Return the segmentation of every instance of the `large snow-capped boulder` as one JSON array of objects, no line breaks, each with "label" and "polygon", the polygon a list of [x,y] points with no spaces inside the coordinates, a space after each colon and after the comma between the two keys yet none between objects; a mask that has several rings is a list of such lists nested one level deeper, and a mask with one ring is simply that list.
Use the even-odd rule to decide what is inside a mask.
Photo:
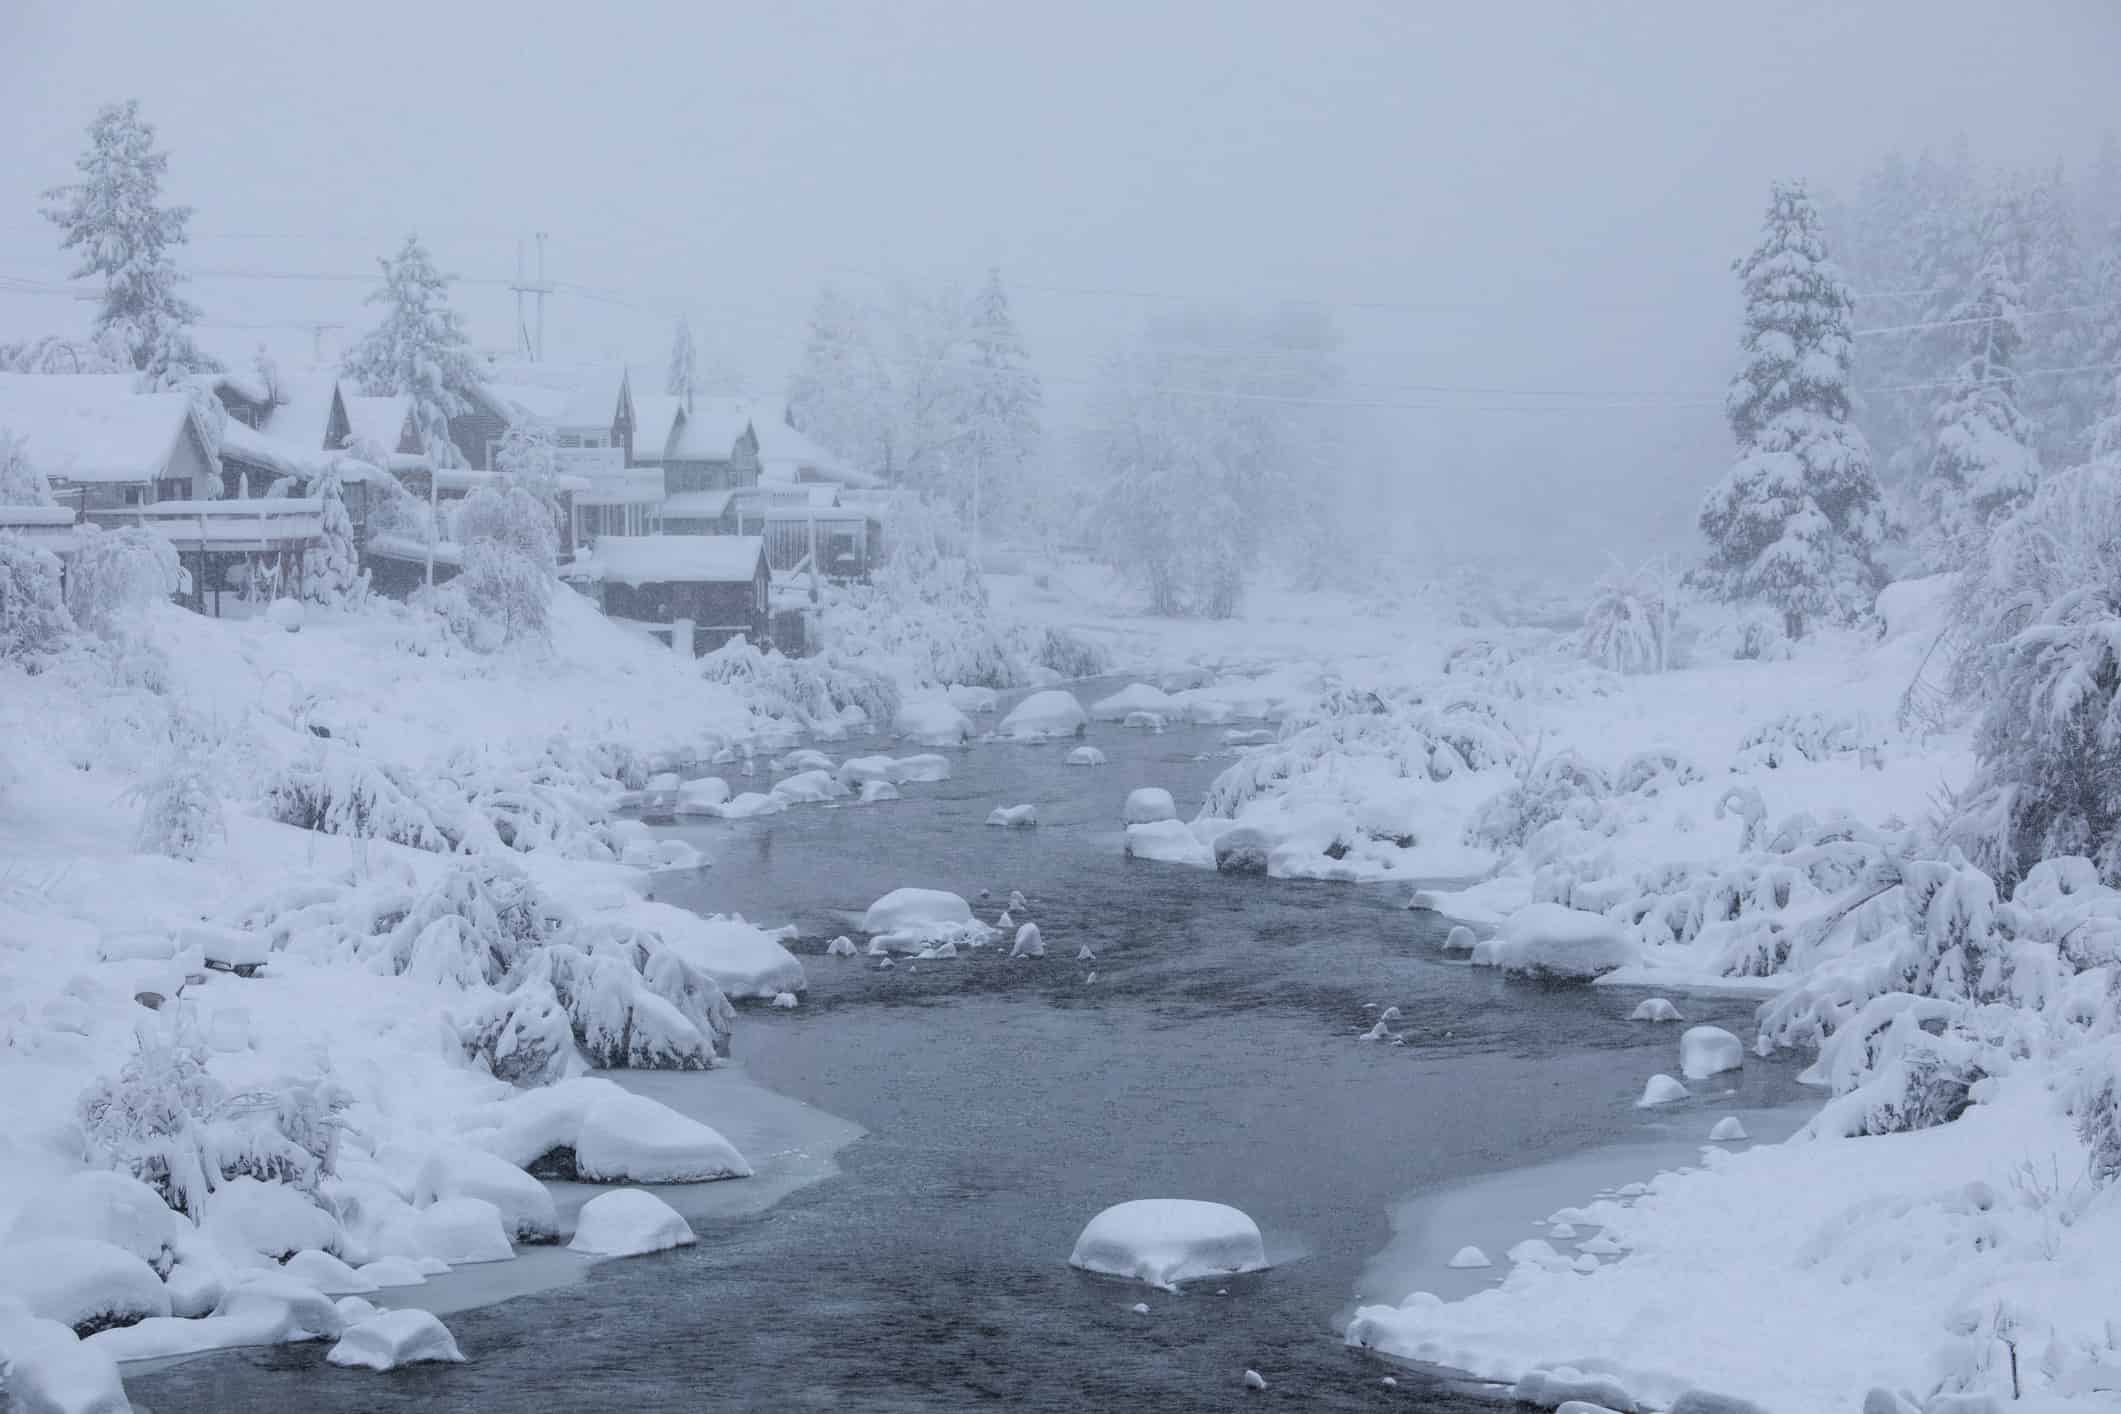
[{"label": "large snow-capped boulder", "polygon": [[1010,953],[1010,958],[1042,958],[1045,953],[1043,938],[1037,923],[1026,922],[1018,928]]},{"label": "large snow-capped boulder", "polygon": [[182,1221],[156,1191],[132,1176],[105,1170],[69,1174],[64,1180],[32,1191],[17,1211],[15,1220],[0,1242],[0,1250],[34,1240],[65,1237],[94,1240],[123,1248],[161,1274],[167,1274],[176,1260]]},{"label": "large snow-capped boulder", "polygon": [[829,770],[811,769],[788,777],[776,783],[771,790],[773,795],[789,804],[821,803],[846,796],[850,791]]},{"label": "large snow-capped boulder", "polygon": [[1724,1028],[1700,1025],[1689,1028],[1681,1037],[1680,1046],[1682,1076],[1688,1080],[1702,1080],[1721,1073],[1742,1068],[1745,1049],[1738,1037]]},{"label": "large snow-capped boulder", "polygon": [[976,685],[952,684],[946,690],[946,699],[955,707],[969,715],[996,711],[998,703],[998,695],[995,689]]},{"label": "large snow-capped boulder", "polygon": [[1262,1270],[1267,1266],[1262,1237],[1256,1223],[1242,1211],[1224,1204],[1184,1199],[1144,1199],[1120,1203],[1097,1214],[1083,1230],[1070,1257],[1071,1265],[1097,1273],[1139,1280],[1169,1289],[1184,1281]]},{"label": "large snow-capped boulder", "polygon": [[768,999],[782,991],[804,991],[808,985],[801,963],[776,936],[737,917],[722,915],[702,916],[667,903],[635,901],[626,908],[626,922],[654,931],[680,959],[711,980],[731,1000]]},{"label": "large snow-capped boulder", "polygon": [[1604,916],[1551,903],[1533,903],[1509,915],[1496,937],[1477,943],[1470,957],[1475,965],[1497,966],[1507,973],[1548,979],[1590,980],[1635,962],[1638,949],[1621,926]]},{"label": "large snow-capped boulder", "polygon": [[683,782],[679,788],[675,805],[675,813],[679,815],[717,816],[731,797],[731,790],[726,780],[718,776],[709,776]]},{"label": "large snow-capped boulder", "polygon": [[717,1131],[645,1097],[635,1095],[608,1081],[585,1077],[522,1093],[496,1108],[495,1127],[478,1141],[489,1151],[519,1167],[592,1182],[645,1183],[692,1182],[751,1175],[752,1170],[739,1152]]},{"label": "large snow-capped boulder", "polygon": [[1169,818],[1153,822],[1127,825],[1125,833],[1124,852],[1129,857],[1149,861],[1212,869],[1217,865],[1215,851],[1202,841],[1181,821]]},{"label": "large snow-capped boulder", "polygon": [[222,1184],[207,1197],[201,1226],[208,1236],[225,1247],[253,1252],[278,1261],[307,1248],[327,1249],[335,1245],[339,1232],[338,1222],[301,1191],[282,1183],[269,1183],[241,1175]]},{"label": "large snow-capped boulder", "polygon": [[416,1246],[414,1253],[457,1265],[509,1260],[514,1255],[500,1207],[490,1202],[472,1197],[444,1198],[418,1210],[410,1224]]},{"label": "large snow-capped boulder", "polygon": [[132,1414],[115,1358],[100,1346],[80,1340],[62,1323],[46,1319],[22,1317],[9,1321],[4,1311],[0,1311],[0,1353],[6,1360],[5,1388],[12,1408],[23,1414]]},{"label": "large snow-capped boulder", "polygon": [[858,789],[870,783],[895,783],[898,779],[893,758],[880,754],[849,758],[840,764],[837,775],[842,784],[852,789]]},{"label": "large snow-capped boulder", "polygon": [[547,1242],[557,1239],[558,1227],[554,1202],[548,1189],[522,1168],[490,1152],[467,1145],[454,1144],[435,1151],[420,1165],[412,1193],[415,1203],[428,1204],[445,1199],[467,1197],[488,1201],[500,1212],[505,1233],[516,1242]]},{"label": "large snow-capped boulder", "polygon": [[612,1257],[640,1255],[695,1243],[696,1237],[683,1217],[657,1196],[639,1189],[620,1189],[593,1197],[581,1210],[570,1249],[593,1255]]},{"label": "large snow-capped boulder", "polygon": [[893,779],[900,783],[934,783],[949,779],[953,771],[948,757],[927,752],[898,758],[892,763]]},{"label": "large snow-capped boulder", "polygon": [[879,954],[894,948],[911,952],[946,943],[979,946],[990,940],[990,930],[973,917],[969,904],[961,896],[947,891],[910,887],[894,890],[874,902],[865,913],[860,927],[872,935],[870,953]]},{"label": "large snow-capped boulder", "polygon": [[1039,823],[1035,804],[1024,803],[1012,806],[998,807],[991,811],[986,823],[991,826],[1011,828],[1031,828]]},{"label": "large snow-capped boulder", "polygon": [[1673,1003],[1662,997],[1645,998],[1630,1014],[1630,1020],[1650,1022],[1677,1022],[1684,1019]]},{"label": "large snow-capped boulder", "polygon": [[1099,748],[1088,745],[1081,745],[1070,750],[1065,759],[1065,764],[1072,766],[1097,767],[1107,763],[1106,754]]},{"label": "large snow-capped boulder", "polygon": [[1222,873],[1240,875],[1266,875],[1269,871],[1275,843],[1274,837],[1264,830],[1254,826],[1240,825],[1224,830],[1216,836],[1212,846],[1215,868]]},{"label": "large snow-capped boulder", "polygon": [[281,1270],[292,1277],[314,1287],[327,1296],[365,1295],[379,1290],[379,1283],[331,1254],[317,1249],[307,1249],[295,1254],[282,1265]]},{"label": "large snow-capped boulder", "polygon": [[1679,1102],[1689,1098],[1690,1093],[1680,1081],[1661,1073],[1652,1076],[1645,1084],[1644,1090],[1636,1103],[1636,1108],[1649,1108]]},{"label": "large snow-capped boulder", "polygon": [[76,1237],[51,1237],[10,1243],[0,1250],[0,1290],[18,1300],[31,1316],[54,1320],[80,1334],[170,1314],[170,1296],[156,1272],[135,1254],[109,1242]]},{"label": "large snow-capped boulder", "polygon": [[434,1314],[414,1307],[379,1312],[349,1326],[325,1358],[334,1365],[385,1371],[409,1364],[430,1362],[463,1363],[464,1357],[452,1334]]},{"label": "large snow-capped boulder", "polygon": [[941,696],[907,701],[901,705],[895,724],[896,734],[923,745],[942,746],[961,745],[973,736],[975,730],[970,718],[961,710]]},{"label": "large snow-capped boulder", "polygon": [[1049,689],[1030,694],[1005,716],[997,729],[997,735],[1005,739],[1020,741],[1038,741],[1079,735],[1085,730],[1088,718],[1079,701],[1069,692],[1059,689]]},{"label": "large snow-capped boulder", "polygon": [[243,1273],[215,1307],[211,1317],[232,1329],[215,1343],[222,1345],[270,1344],[317,1338],[336,1338],[346,1325],[333,1300],[301,1280],[276,1268]]},{"label": "large snow-capped boulder", "polygon": [[725,819],[738,820],[779,813],[788,808],[788,802],[780,796],[759,792],[748,791],[738,794],[719,807],[719,816]]},{"label": "large snow-capped boulder", "polygon": [[1094,719],[1102,721],[1122,721],[1132,713],[1142,711],[1154,713],[1168,720],[1181,715],[1182,707],[1170,695],[1158,688],[1144,683],[1135,683],[1093,704],[1089,710]]},{"label": "large snow-capped boulder", "polygon": [[1123,822],[1129,824],[1142,824],[1175,819],[1177,815],[1175,803],[1169,791],[1159,787],[1142,787],[1130,791],[1123,806],[1122,815]]}]

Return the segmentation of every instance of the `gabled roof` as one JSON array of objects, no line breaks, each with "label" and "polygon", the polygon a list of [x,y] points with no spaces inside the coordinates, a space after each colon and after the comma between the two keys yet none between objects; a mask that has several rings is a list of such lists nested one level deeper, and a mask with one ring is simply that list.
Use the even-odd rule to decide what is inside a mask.
[{"label": "gabled roof", "polygon": [[213,444],[188,393],[176,391],[140,394],[130,392],[132,376],[0,375],[0,426],[24,438],[28,456],[48,477],[75,482],[118,483],[154,480],[164,475],[184,435],[195,435],[202,453]]},{"label": "gabled roof", "polygon": [[726,510],[733,493],[727,489],[710,491],[682,492],[667,497],[662,501],[661,511],[664,517],[682,519],[718,519]]},{"label": "gabled roof", "polygon": [[[413,402],[409,395],[347,396],[344,400],[352,441],[371,440],[386,454],[398,453],[407,432]],[[416,439],[418,430],[412,429]]]},{"label": "gabled roof", "polygon": [[669,447],[668,456],[674,460],[726,461],[731,459],[737,444],[747,431],[756,432],[749,408],[737,399],[697,399]]},{"label": "gabled roof", "polygon": [[327,450],[327,431],[332,424],[334,408],[344,411],[345,405],[336,368],[326,367],[283,377],[280,390],[285,401],[275,405],[261,420],[259,431],[304,452]]},{"label": "gabled roof", "polygon": [[634,398],[636,420],[633,443],[635,462],[656,464],[662,461],[683,416],[683,399],[670,395],[643,395]]},{"label": "gabled roof", "polygon": [[714,536],[668,535],[626,537],[605,535],[596,540],[592,555],[603,580],[637,586],[649,583],[742,583],[752,581],[765,555],[765,541],[761,536]]},{"label": "gabled roof", "polygon": [[564,365],[497,360],[491,363],[484,381],[484,393],[515,411],[555,429],[610,429],[622,404],[631,402],[627,371],[623,363]]}]

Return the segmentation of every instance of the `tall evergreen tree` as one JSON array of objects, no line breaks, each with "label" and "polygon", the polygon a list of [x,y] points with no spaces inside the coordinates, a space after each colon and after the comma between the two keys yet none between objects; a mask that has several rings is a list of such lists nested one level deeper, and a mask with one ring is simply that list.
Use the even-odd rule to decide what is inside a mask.
[{"label": "tall evergreen tree", "polygon": [[366,302],[386,306],[382,322],[353,347],[345,361],[345,374],[374,396],[409,395],[422,442],[443,466],[461,466],[464,459],[449,437],[449,419],[470,410],[464,391],[478,384],[478,373],[461,315],[448,304],[449,277],[439,273],[418,235],[409,235],[396,255],[379,260],[385,282]]},{"label": "tall evergreen tree", "polygon": [[666,393],[682,399],[688,413],[692,410],[693,399],[698,383],[697,359],[693,335],[688,317],[681,315],[676,322],[666,384]]},{"label": "tall evergreen tree", "polygon": [[2107,393],[2086,436],[2087,451],[2093,459],[2121,458],[2121,216],[2104,233],[2089,290],[2096,305],[2086,343],[2087,362],[2095,366],[2094,376],[2100,379]]},{"label": "tall evergreen tree", "polygon": [[[2012,221],[2012,270],[2017,276],[2022,311],[2038,311],[2023,327],[2020,366],[2073,370],[2086,362],[2093,335],[2092,311],[2086,309],[2091,279],[2085,263],[2076,196],[2058,165],[2053,171],[2018,179],[2006,202]],[[2036,448],[2049,465],[2068,465],[2083,448],[2085,434],[2103,398],[2103,381],[2089,371],[2042,375],[2016,391],[2032,425]]]},{"label": "tall evergreen tree", "polygon": [[978,536],[983,509],[1015,505],[1021,498],[1020,479],[1038,444],[1043,397],[1041,381],[1029,365],[997,268],[991,270],[974,299],[969,320],[964,419],[965,431],[962,460],[970,476],[969,498],[974,534]]},{"label": "tall evergreen tree", "polygon": [[822,288],[811,315],[809,336],[788,390],[788,412],[802,431],[863,469],[894,477],[897,470],[893,458],[894,394],[889,370],[877,342],[868,310],[834,286]]},{"label": "tall evergreen tree", "polygon": [[194,345],[189,328],[200,311],[176,292],[182,280],[169,252],[186,243],[191,207],[161,203],[161,183],[169,155],[154,148],[154,128],[140,116],[138,100],[103,106],[88,129],[89,148],[75,161],[82,180],[47,190],[45,216],[63,231],[62,248],[80,252],[73,279],[100,278],[104,287],[95,325],[97,335],[113,334],[151,387],[167,387],[186,374],[219,367]]},{"label": "tall evergreen tree", "polygon": [[1817,618],[1847,621],[1866,613],[1881,579],[1874,558],[1884,527],[1867,441],[1851,421],[1852,297],[1841,272],[1830,262],[1817,209],[1801,183],[1775,183],[1760,245],[1734,265],[1744,296],[1743,366],[1726,396],[1726,412],[1738,445],[1736,464],[1704,500],[1699,519],[1711,553],[1694,578],[1704,589],[1727,598],[1765,598],[1781,610],[1792,637]]},{"label": "tall evergreen tree", "polygon": [[1990,526],[2036,489],[2039,469],[2034,427],[2018,407],[2014,368],[2023,344],[2019,290],[2000,242],[1984,261],[1970,296],[1952,314],[1964,341],[1965,357],[1935,407],[1936,451],[1920,497],[1925,514],[1926,551],[1935,569],[1959,568],[1983,547]]}]

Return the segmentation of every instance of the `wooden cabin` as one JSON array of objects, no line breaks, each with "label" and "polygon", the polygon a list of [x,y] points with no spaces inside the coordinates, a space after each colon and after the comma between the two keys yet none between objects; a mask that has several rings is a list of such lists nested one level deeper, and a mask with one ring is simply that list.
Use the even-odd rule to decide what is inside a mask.
[{"label": "wooden cabin", "polygon": [[771,576],[763,536],[606,536],[595,546],[594,569],[604,611],[611,618],[663,630],[685,619],[693,624],[696,651],[711,651],[739,635],[762,647],[768,638],[768,594]]}]

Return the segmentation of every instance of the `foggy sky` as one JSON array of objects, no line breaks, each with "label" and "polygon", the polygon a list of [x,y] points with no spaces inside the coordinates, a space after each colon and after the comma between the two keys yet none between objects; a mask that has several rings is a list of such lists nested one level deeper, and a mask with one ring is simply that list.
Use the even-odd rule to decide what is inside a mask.
[{"label": "foggy sky", "polygon": [[[1381,413],[1416,555],[1538,549],[1581,564],[1687,530],[1701,490],[1728,460],[1728,438],[1714,406],[1641,405],[1644,393],[1715,399],[1732,364],[1736,308],[1729,263],[1752,239],[1773,176],[1844,187],[1883,151],[1966,138],[1982,161],[2086,161],[2120,116],[2121,6],[2112,3],[1358,4],[1345,0],[1221,3],[467,4],[380,0],[321,7],[257,0],[180,5],[4,0],[0,19],[0,274],[59,282],[68,271],[36,194],[71,177],[83,127],[100,101],[137,96],[172,156],[168,193],[197,207],[190,268],[361,275],[413,228],[458,275],[501,281],[531,232],[549,232],[548,275],[577,287],[546,305],[547,356],[662,362],[674,313],[689,309],[704,350],[761,392],[780,392],[821,281],[868,289],[892,277],[969,279],[998,263],[1062,424],[1103,351],[1174,300],[1326,303],[1344,331],[1352,394],[1407,406]],[[308,358],[311,320],[365,328],[367,282],[209,278],[189,287],[208,319],[201,343],[237,359],[263,341],[290,362]],[[0,293],[0,339],[85,328],[89,307],[64,297]],[[512,341],[513,297],[488,284],[458,291],[482,346]],[[1430,385],[1614,393],[1605,406],[1526,411],[1574,398],[1429,393]]]}]

